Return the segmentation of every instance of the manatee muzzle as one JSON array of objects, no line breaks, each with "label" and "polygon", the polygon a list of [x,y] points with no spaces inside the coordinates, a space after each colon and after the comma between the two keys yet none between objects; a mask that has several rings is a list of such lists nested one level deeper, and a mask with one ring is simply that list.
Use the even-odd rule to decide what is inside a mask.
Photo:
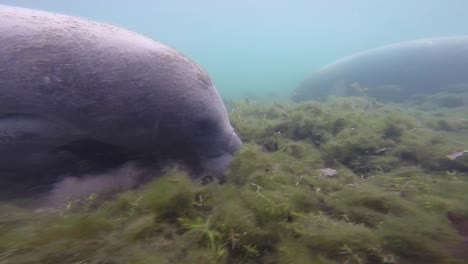
[{"label": "manatee muzzle", "polygon": [[229,166],[233,160],[237,151],[238,151],[242,144],[242,142],[238,135],[233,131],[227,141],[224,141],[227,143],[221,145],[219,152],[215,155],[206,156],[202,157],[201,164],[205,174],[209,174],[222,175]]},{"label": "manatee muzzle", "polygon": [[239,149],[242,144],[242,142],[238,135],[233,131],[229,140],[229,142],[227,146],[225,147],[225,151],[229,154],[233,156],[234,156]]}]

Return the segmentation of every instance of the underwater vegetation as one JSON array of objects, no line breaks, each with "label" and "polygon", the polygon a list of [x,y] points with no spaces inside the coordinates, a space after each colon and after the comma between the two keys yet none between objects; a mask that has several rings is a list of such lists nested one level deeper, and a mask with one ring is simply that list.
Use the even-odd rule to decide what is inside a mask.
[{"label": "underwater vegetation", "polygon": [[468,215],[468,156],[459,155],[452,159],[447,155],[468,149],[468,122],[465,118],[468,106],[462,103],[456,107],[441,107],[436,99],[421,99],[408,105],[384,104],[365,98],[331,98],[324,102],[310,102],[299,104],[239,101],[228,104],[231,122],[245,143],[227,173],[225,184],[204,184],[190,179],[185,172],[175,167],[168,167],[165,174],[139,189],[123,193],[106,202],[93,195],[83,201],[71,201],[65,208],[55,211],[32,211],[12,203],[0,205],[0,263],[268,263],[339,263],[378,264],[409,263],[467,263]]}]

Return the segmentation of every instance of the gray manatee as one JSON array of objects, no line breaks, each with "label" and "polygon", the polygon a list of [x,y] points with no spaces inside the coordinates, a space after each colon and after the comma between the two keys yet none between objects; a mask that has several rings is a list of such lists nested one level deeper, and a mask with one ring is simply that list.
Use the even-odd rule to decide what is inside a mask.
[{"label": "gray manatee", "polygon": [[0,6],[0,191],[14,187],[25,188],[54,183],[64,175],[77,175],[105,171],[130,161],[142,164],[153,164],[170,160],[183,162],[195,175],[221,175],[228,166],[241,142],[231,126],[225,107],[211,79],[199,66],[177,51],[146,37],[119,27],[64,15],[8,6]]},{"label": "gray manatee", "polygon": [[330,95],[339,96],[366,95],[383,101],[403,101],[417,94],[433,94],[443,92],[468,92],[468,36],[458,36],[454,37],[423,39],[401,42],[376,48],[350,55],[325,66],[305,79],[294,92],[293,101],[299,101],[322,98]]}]

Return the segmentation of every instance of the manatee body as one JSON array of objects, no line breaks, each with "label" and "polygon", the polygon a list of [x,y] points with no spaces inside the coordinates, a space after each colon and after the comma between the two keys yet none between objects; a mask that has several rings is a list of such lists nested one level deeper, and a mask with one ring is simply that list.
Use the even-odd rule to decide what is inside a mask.
[{"label": "manatee body", "polygon": [[210,77],[196,64],[175,50],[146,37],[119,27],[78,18],[34,10],[5,6],[0,7],[0,188],[34,186],[53,182],[63,175],[74,175],[106,170],[129,161],[151,164],[169,160],[181,161],[196,174],[206,174],[219,175],[227,168],[241,142],[231,126],[225,107]]},{"label": "manatee body", "polygon": [[296,90],[293,96],[293,101],[300,101],[325,97],[331,95],[338,96],[367,95],[378,99],[399,101],[416,94],[429,94],[441,92],[468,92],[468,36],[414,40],[381,47],[358,53],[341,59],[322,68],[303,81]]}]

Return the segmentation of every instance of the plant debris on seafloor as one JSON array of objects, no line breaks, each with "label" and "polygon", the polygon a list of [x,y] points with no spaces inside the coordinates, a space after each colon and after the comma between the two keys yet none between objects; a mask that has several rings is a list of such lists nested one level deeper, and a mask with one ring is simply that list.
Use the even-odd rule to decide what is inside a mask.
[{"label": "plant debris on seafloor", "polygon": [[123,193],[111,200],[101,201],[93,196],[81,203],[70,202],[63,210],[55,212],[31,212],[10,202],[0,203],[0,263],[261,263],[366,263],[371,264],[414,263],[460,264],[467,263],[466,227],[468,222],[468,161],[463,157],[451,159],[446,155],[458,149],[468,149],[468,126],[458,112],[466,113],[466,107],[437,109],[431,112],[416,106],[386,105],[364,98],[332,99],[325,102],[310,102],[301,104],[237,102],[230,106],[231,121],[245,143],[227,174],[225,184],[202,184],[189,178],[184,172],[176,168],[169,168],[165,174],[139,189]]}]

